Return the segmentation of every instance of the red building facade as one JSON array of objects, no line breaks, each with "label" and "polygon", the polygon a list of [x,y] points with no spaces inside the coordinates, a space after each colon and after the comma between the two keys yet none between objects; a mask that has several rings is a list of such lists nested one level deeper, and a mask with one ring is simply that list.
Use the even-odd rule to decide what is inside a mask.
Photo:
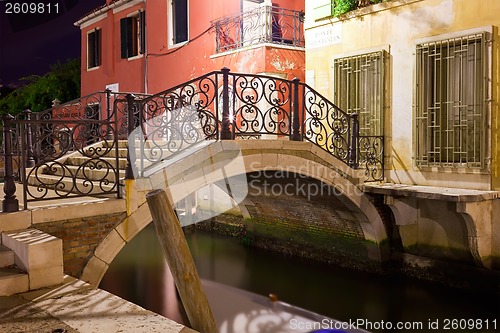
[{"label": "red building facade", "polygon": [[75,23],[82,31],[82,51],[81,92],[82,96],[109,88],[114,91],[154,94],[214,70],[228,67],[234,72],[274,75],[286,79],[298,78],[304,82],[305,55],[304,50],[303,18],[304,0],[282,0],[275,2],[263,0],[107,0],[106,4],[96,9]]}]

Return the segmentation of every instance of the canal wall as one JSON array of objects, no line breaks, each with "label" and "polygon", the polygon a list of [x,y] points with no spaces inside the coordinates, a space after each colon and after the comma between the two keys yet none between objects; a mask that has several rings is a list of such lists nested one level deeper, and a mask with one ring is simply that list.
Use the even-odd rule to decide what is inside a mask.
[{"label": "canal wall", "polygon": [[305,221],[283,217],[277,218],[269,217],[246,218],[233,212],[229,214],[225,213],[206,221],[185,227],[185,232],[189,234],[200,230],[236,238],[248,246],[262,249],[305,260],[311,260],[326,263],[334,266],[381,275],[402,276],[439,284],[448,287],[481,291],[500,295],[500,272],[479,267],[469,263],[444,259],[437,257],[418,255],[405,252],[396,239],[387,243],[390,248],[390,259],[384,262],[379,262],[372,260],[367,256],[365,240],[358,237],[354,237],[348,232],[344,234],[332,232],[327,224],[320,225],[306,226]]},{"label": "canal wall", "polygon": [[84,268],[94,253],[97,247],[112,230],[126,218],[126,212],[115,213],[77,218],[44,223],[37,226],[38,229],[63,240],[63,254],[64,272],[70,276],[81,277]]}]

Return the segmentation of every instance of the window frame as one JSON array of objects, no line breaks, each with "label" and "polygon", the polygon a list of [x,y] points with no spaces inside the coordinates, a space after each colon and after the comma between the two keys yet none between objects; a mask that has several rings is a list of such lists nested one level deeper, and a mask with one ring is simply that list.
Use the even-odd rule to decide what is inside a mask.
[{"label": "window frame", "polygon": [[[413,168],[424,171],[436,171],[484,173],[489,173],[491,157],[491,107],[492,85],[492,26],[477,28],[415,40],[414,51],[414,63],[413,130]],[[468,156],[467,140],[471,138],[469,133],[464,143],[460,137],[463,137],[462,132],[458,134],[460,144],[456,146],[460,151],[455,151],[455,143],[449,153],[450,148],[441,142],[438,148],[440,158],[431,157],[434,153],[436,146],[432,141],[441,141],[445,134],[439,134],[439,131],[444,132],[449,131],[454,125],[454,120],[450,121],[450,112],[440,110],[445,108],[440,106],[439,115],[440,122],[434,121],[434,124],[429,124],[429,119],[425,120],[425,108],[432,108],[431,102],[424,102],[426,89],[431,88],[423,82],[420,72],[427,68],[420,68],[419,49],[428,45],[434,45],[443,48],[445,44],[455,41],[452,47],[456,48],[465,39],[469,39],[468,46],[478,40],[481,45],[479,51],[482,58],[472,74],[464,74],[453,72],[453,83],[448,81],[450,75],[446,76],[446,86],[441,86],[436,94],[444,94],[446,98],[455,97],[450,92],[457,82],[467,82],[466,78],[472,75],[481,79],[473,92],[473,96],[479,92],[480,96],[475,98],[473,105],[475,105],[478,97],[480,101],[480,114],[477,122],[481,127],[473,131],[472,136],[479,136],[479,142],[474,144],[472,156],[477,156],[476,152],[478,148],[478,157],[472,158]],[[447,122],[452,122],[453,125],[443,125],[443,129],[432,130],[433,127],[440,126],[444,117]],[[429,80],[436,80],[436,75],[443,76],[444,69],[440,69],[438,74],[429,75]],[[439,105],[451,102],[434,97],[439,100]],[[460,157],[455,158],[455,154],[461,155],[466,154],[465,161]],[[429,135],[433,136],[440,135],[440,140],[429,138]],[[447,66],[450,61],[450,57],[445,57]],[[459,56],[454,56],[453,62]],[[454,141],[456,134],[453,130]],[[427,56],[427,61],[432,58]],[[469,127],[465,131],[470,132]],[[434,131],[431,135],[428,131]],[[457,118],[456,114],[451,117]],[[458,116],[464,117],[462,113]],[[474,57],[478,56],[474,52]]]},{"label": "window frame", "polygon": [[139,10],[128,15],[120,19],[120,55],[121,59],[134,59],[142,56],[146,51],[146,35],[145,10]]},{"label": "window frame", "polygon": [[[102,62],[102,29],[97,27],[87,32],[87,70],[93,70],[97,69],[101,66]],[[95,35],[94,39],[93,44],[91,49],[91,35]]]},{"label": "window frame", "polygon": [[174,4],[174,0],[168,0],[168,30],[167,36],[168,40],[168,44],[170,48],[174,47],[178,47],[183,45],[189,42],[190,36],[190,0],[185,0],[186,2],[186,39],[182,41],[177,41],[175,38],[175,29],[176,31],[175,25]]},{"label": "window frame", "polygon": [[389,72],[387,66],[388,66],[389,52],[388,53],[389,46],[384,47],[379,47],[362,50],[350,53],[341,54],[336,56],[332,59],[332,68],[333,72],[332,79],[332,87],[333,103],[347,113],[351,113],[348,109],[344,109],[338,101],[341,96],[337,96],[338,89],[342,89],[338,85],[338,70],[336,67],[336,61],[366,57],[379,53],[380,55],[380,77],[378,81],[378,91],[380,95],[376,112],[379,118],[377,130],[375,132],[363,133],[363,125],[364,119],[363,115],[357,112],[360,125],[360,135],[365,136],[384,136],[386,103],[387,99],[386,94],[388,83],[386,77]]}]

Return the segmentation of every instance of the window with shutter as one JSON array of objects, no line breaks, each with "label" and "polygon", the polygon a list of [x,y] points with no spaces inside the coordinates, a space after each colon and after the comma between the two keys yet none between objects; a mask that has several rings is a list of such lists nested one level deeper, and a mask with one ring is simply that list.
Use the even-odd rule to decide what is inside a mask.
[{"label": "window with shutter", "polygon": [[88,69],[97,67],[101,65],[101,29],[95,29],[87,34],[87,67]]},{"label": "window with shutter", "polygon": [[318,20],[324,18],[333,16],[334,0],[315,0],[315,6],[313,10],[312,16],[314,20]]},{"label": "window with shutter", "polygon": [[188,10],[189,4],[188,0],[170,0],[169,16],[170,26],[169,36],[171,40],[172,45],[188,41]]},{"label": "window with shutter", "polygon": [[120,21],[121,49],[121,58],[124,59],[136,56],[145,53],[145,12],[141,10],[137,15],[123,18]]}]

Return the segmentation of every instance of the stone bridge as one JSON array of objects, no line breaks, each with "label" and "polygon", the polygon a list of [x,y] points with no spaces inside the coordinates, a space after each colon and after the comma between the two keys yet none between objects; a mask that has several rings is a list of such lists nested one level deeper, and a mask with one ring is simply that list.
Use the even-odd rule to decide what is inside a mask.
[{"label": "stone bridge", "polygon": [[[388,191],[381,186],[366,187],[363,183],[364,173],[350,168],[314,144],[284,140],[243,140],[239,141],[209,141],[195,146],[167,166],[158,165],[148,176],[134,180],[126,180],[124,199],[73,199],[67,202],[61,200],[15,213],[0,213],[2,233],[11,236],[20,230],[35,228],[62,240],[64,272],[97,286],[114,258],[125,245],[147,225],[151,222],[151,216],[144,196],[153,189],[164,188],[169,193],[176,193],[175,200],[179,202],[200,189],[235,176],[277,171],[319,182],[335,190],[322,197],[304,198],[300,201],[292,201],[294,195],[285,194],[286,199],[300,206],[298,210],[302,210],[306,203],[312,205],[311,214],[305,223],[313,223],[315,211],[319,216],[316,221],[326,221],[319,233],[334,230],[339,222],[344,233],[361,244],[356,251],[367,259],[378,262],[389,259],[388,238],[387,231],[399,224],[412,225],[411,216],[417,220],[412,223],[419,225],[418,217],[407,207],[403,205],[405,197],[393,189],[390,195],[385,195],[387,203],[393,206],[396,213],[396,221],[388,219],[379,207],[383,204],[374,193]],[[457,227],[466,229],[468,250],[481,260],[475,263],[484,266],[491,264],[491,248],[488,253],[488,242],[484,237],[485,227],[488,232],[487,223],[492,204],[497,205],[496,200],[475,200],[470,195],[467,202],[459,201],[457,205],[468,218],[463,225]],[[259,220],[256,211],[269,207],[279,213],[284,211],[280,204],[279,195],[261,200],[250,192],[247,199],[237,205],[248,223]],[[332,207],[331,214],[342,217],[335,220],[324,218],[328,211],[315,206],[315,200]],[[307,232],[303,226],[289,234],[300,242],[301,235]],[[433,201],[445,203],[451,200],[434,194]],[[404,242],[417,236],[401,233]],[[455,233],[448,233],[448,240],[457,242]],[[418,196],[406,193],[407,200],[417,200]],[[236,156],[242,157],[240,162],[234,163]],[[395,195],[398,201],[388,201]],[[268,219],[274,217],[272,213],[264,217]],[[291,205],[287,209],[292,212],[295,208]],[[490,204],[490,211],[483,209]],[[448,251],[457,250],[451,246]]]},{"label": "stone bridge", "polygon": [[[243,140],[239,141],[207,141],[194,147],[166,167],[158,165],[149,176],[133,180],[126,180],[124,199],[91,199],[88,203],[83,199],[61,200],[57,201],[57,206],[40,206],[24,211],[2,214],[2,231],[35,228],[62,239],[65,272],[96,285],[98,284],[115,256],[135,235],[151,222],[151,216],[145,198],[146,193],[153,189],[164,188],[169,193],[176,192],[175,200],[179,202],[193,193],[210,185],[236,176],[262,172],[278,171],[316,180],[335,190],[329,194],[331,203],[343,215],[343,224],[352,224],[351,230],[358,230],[359,235],[366,243],[364,251],[367,258],[379,262],[387,258],[387,238],[386,229],[380,215],[370,197],[361,191],[364,175],[362,171],[352,169],[317,146],[307,142],[298,142],[283,140]],[[239,204],[239,209],[247,217],[252,218],[248,205],[255,205],[246,200]],[[272,198],[268,198],[267,206],[273,206]],[[235,162],[237,156],[240,160]]]},{"label": "stone bridge", "polygon": [[[152,220],[144,195],[153,189],[164,188],[182,221],[186,224],[223,213],[226,220],[236,218],[254,239],[271,240],[266,245],[281,237],[285,247],[294,247],[304,255],[348,262],[360,260],[380,263],[390,259],[391,250],[406,254],[494,269],[500,269],[500,224],[493,218],[500,215],[499,192],[391,184],[384,183],[384,136],[373,137],[360,135],[357,115],[345,113],[307,85],[266,76],[235,74],[224,68],[153,96],[138,96],[107,93],[88,96],[35,115],[27,111],[16,119],[4,115],[3,148],[5,176],[3,211],[0,215],[3,249],[10,257],[0,267],[15,265],[26,273],[15,271],[25,282],[10,285],[31,289],[60,282],[63,271],[97,286],[117,252]],[[14,184],[13,162],[18,162],[18,175],[24,186]],[[18,211],[18,200],[24,203],[24,211]],[[53,255],[43,257],[44,250]]]}]

